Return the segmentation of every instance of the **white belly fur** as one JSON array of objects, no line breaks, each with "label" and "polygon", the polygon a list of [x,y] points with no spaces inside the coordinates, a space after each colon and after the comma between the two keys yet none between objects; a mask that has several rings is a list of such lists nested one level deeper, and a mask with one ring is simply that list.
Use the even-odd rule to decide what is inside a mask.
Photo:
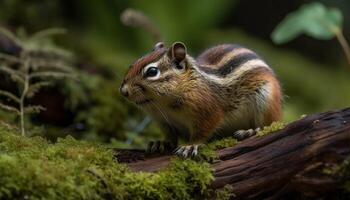
[{"label": "white belly fur", "polygon": [[271,94],[267,91],[271,91],[269,89],[270,85],[266,84],[261,88],[260,93],[256,95],[244,104],[240,105],[238,109],[227,113],[226,114],[223,120],[215,131],[217,134],[224,135],[228,135],[232,134],[238,130],[242,130],[253,129],[264,126],[264,122],[265,122],[264,118],[268,104]]}]

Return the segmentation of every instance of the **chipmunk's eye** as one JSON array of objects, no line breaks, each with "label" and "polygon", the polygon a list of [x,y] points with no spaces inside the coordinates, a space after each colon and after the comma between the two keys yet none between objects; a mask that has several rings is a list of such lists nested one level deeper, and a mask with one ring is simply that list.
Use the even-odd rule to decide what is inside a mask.
[{"label": "chipmunk's eye", "polygon": [[144,76],[148,78],[155,79],[159,77],[160,73],[159,69],[156,67],[148,67],[150,68],[146,69]]}]

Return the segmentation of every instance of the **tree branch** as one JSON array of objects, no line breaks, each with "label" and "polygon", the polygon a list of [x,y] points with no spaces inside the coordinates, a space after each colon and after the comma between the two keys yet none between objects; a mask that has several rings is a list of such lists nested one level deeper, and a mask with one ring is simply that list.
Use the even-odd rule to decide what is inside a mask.
[{"label": "tree branch", "polygon": [[6,37],[17,45],[19,46],[23,46],[23,45],[22,41],[15,36],[15,34],[14,34],[10,31],[4,28],[1,28],[0,26],[0,34]]},{"label": "tree branch", "polygon": [[42,69],[53,69],[62,71],[64,73],[73,73],[73,68],[72,66],[68,66],[62,63],[56,62],[35,61],[35,64],[33,64],[33,69],[37,70]]},{"label": "tree branch", "polygon": [[[282,130],[276,132],[262,137],[256,136],[243,141],[237,145],[217,151],[219,161],[212,164],[214,172],[215,179],[211,186],[214,189],[222,188],[228,184],[232,186],[233,192],[238,199],[263,199],[267,198],[274,199],[278,199],[286,197],[290,195],[313,197],[321,196],[327,194],[340,190],[342,186],[342,180],[331,175],[324,173],[325,169],[331,166],[335,166],[341,163],[350,156],[350,107],[339,111],[335,111],[312,115],[299,120],[290,124]],[[119,151],[117,158],[121,162],[127,161],[128,166],[134,171],[138,171],[155,172],[167,166],[172,156],[168,155],[155,157],[147,157],[141,150],[130,150],[128,151]]]},{"label": "tree branch", "polygon": [[71,75],[65,72],[33,72],[35,73],[31,73],[29,77],[30,79],[37,78],[50,78],[48,77],[60,78],[73,77],[73,75]]},{"label": "tree branch", "polygon": [[48,81],[41,81],[30,85],[29,86],[26,97],[28,98],[32,98],[42,87],[46,87],[51,85],[52,83]]},{"label": "tree branch", "polygon": [[16,113],[18,115],[20,115],[20,112],[17,108],[10,106],[0,103],[0,108],[4,110]]},{"label": "tree branch", "polygon": [[26,106],[24,109],[24,113],[40,113],[42,111],[46,110],[44,107],[36,105],[29,105],[31,106]]},{"label": "tree branch", "polygon": [[21,63],[21,60],[18,58],[14,56],[8,54],[0,53],[0,59],[4,59],[4,60],[16,63]]},{"label": "tree branch", "polygon": [[16,102],[16,103],[20,103],[20,99],[18,97],[11,93],[6,91],[0,90],[0,96],[4,96]]},{"label": "tree branch", "polygon": [[53,35],[64,34],[66,33],[66,30],[61,28],[52,28],[50,29],[46,29],[38,32],[34,34],[30,37],[30,40],[40,40],[40,39],[53,36]]},{"label": "tree branch", "polygon": [[13,80],[19,82],[23,84],[24,82],[24,78],[22,77],[23,75],[17,71],[16,71],[4,66],[0,66],[0,71],[2,71],[10,75]]}]

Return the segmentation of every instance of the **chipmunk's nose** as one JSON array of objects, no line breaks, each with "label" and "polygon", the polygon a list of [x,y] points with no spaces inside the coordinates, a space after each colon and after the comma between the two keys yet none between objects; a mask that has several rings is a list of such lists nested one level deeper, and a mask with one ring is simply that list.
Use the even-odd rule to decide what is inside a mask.
[{"label": "chipmunk's nose", "polygon": [[129,95],[128,86],[124,84],[122,84],[120,88],[120,92],[124,97],[128,97]]}]

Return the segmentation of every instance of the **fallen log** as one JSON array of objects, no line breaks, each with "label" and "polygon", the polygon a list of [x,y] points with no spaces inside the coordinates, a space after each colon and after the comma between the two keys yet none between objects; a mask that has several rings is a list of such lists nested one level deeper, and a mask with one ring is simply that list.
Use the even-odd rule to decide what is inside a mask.
[{"label": "fallen log", "polygon": [[[256,136],[245,140],[234,146],[217,151],[218,161],[211,165],[214,171],[215,179],[211,186],[214,189],[222,188],[227,184],[232,186],[234,195],[240,199],[251,199],[292,197],[289,195],[314,197],[337,192],[341,186],[341,180],[323,172],[325,168],[340,164],[350,155],[350,108],[341,110],[311,115],[289,124],[284,129],[268,135],[260,137]],[[150,157],[145,156],[144,152],[131,150],[119,153],[118,161],[127,163],[132,170],[137,171],[155,172],[167,166],[172,156],[168,155],[164,156]]]}]

